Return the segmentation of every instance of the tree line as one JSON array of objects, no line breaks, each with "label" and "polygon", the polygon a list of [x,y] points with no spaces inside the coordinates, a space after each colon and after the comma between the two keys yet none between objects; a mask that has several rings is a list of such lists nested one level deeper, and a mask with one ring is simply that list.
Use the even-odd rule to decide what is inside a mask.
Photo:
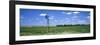
[{"label": "tree line", "polygon": [[87,26],[88,25],[89,26],[91,24],[65,24],[63,25],[57,25],[55,26],[60,27],[71,26]]}]

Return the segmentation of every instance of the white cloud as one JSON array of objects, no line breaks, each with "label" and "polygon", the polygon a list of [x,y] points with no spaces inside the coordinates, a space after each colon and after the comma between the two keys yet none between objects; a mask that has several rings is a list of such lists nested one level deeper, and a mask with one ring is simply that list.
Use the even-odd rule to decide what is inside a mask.
[{"label": "white cloud", "polygon": [[49,19],[55,19],[53,17],[49,17]]},{"label": "white cloud", "polygon": [[57,22],[57,20],[53,20],[56,22]]},{"label": "white cloud", "polygon": [[87,21],[83,20],[79,20],[78,23],[85,23]]},{"label": "white cloud", "polygon": [[65,14],[72,14],[72,12],[62,12]]},{"label": "white cloud", "polygon": [[44,23],[40,21],[39,23],[43,24],[41,23]]},{"label": "white cloud", "polygon": [[52,17],[54,18],[54,16],[49,16]]},{"label": "white cloud", "polygon": [[62,12],[65,14],[69,14],[67,15],[74,14],[79,14],[81,12],[77,11],[74,11],[76,12]]},{"label": "white cloud", "polygon": [[64,19],[68,19],[70,18],[66,18]]},{"label": "white cloud", "polygon": [[52,19],[50,20],[54,19],[54,16],[50,16],[49,19]]},{"label": "white cloud", "polygon": [[77,12],[72,12],[75,14],[79,14],[81,12],[75,11]]},{"label": "white cloud", "polygon": [[77,18],[72,18],[74,19],[70,19],[76,21],[81,20]]},{"label": "white cloud", "polygon": [[78,16],[72,16],[74,17],[70,17],[74,19],[78,18]]},{"label": "white cloud", "polygon": [[39,15],[41,16],[46,16],[48,14],[43,13],[41,14]]},{"label": "white cloud", "polygon": [[88,19],[90,19],[90,16],[85,17]]},{"label": "white cloud", "polygon": [[91,13],[88,14],[91,15]]},{"label": "white cloud", "polygon": [[71,20],[67,20],[66,22],[71,22]]},{"label": "white cloud", "polygon": [[65,13],[68,14],[73,14],[71,12],[67,12],[69,13]]}]

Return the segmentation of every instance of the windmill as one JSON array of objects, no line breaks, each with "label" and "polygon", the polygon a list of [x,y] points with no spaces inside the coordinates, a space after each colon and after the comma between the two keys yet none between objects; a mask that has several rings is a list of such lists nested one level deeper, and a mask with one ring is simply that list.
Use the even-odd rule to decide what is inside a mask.
[{"label": "windmill", "polygon": [[49,17],[46,13],[45,18],[47,21],[47,29],[49,32]]},{"label": "windmill", "polygon": [[43,13],[44,14],[40,14],[40,16],[44,16],[47,22],[47,33],[49,30],[49,16],[48,15]]}]

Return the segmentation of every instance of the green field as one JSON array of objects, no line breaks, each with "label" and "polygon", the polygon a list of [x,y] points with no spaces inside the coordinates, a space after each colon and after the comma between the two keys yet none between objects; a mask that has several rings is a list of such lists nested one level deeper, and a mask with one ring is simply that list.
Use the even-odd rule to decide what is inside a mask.
[{"label": "green field", "polygon": [[78,34],[83,33],[89,33],[90,31],[90,26],[88,25],[83,25],[85,26],[82,25],[80,26],[67,26],[61,27],[63,26],[59,27],[53,26],[49,26],[49,30],[46,29],[48,28],[43,26],[39,26],[25,27],[20,27],[20,36],[24,36],[35,35],[48,35],[61,34],[75,34],[80,33]]}]

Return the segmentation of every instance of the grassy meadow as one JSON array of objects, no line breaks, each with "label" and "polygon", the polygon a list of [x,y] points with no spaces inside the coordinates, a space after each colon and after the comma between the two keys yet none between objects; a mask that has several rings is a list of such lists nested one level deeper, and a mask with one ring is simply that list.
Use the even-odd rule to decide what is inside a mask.
[{"label": "grassy meadow", "polygon": [[35,35],[48,35],[61,34],[75,34],[80,33],[78,34],[83,33],[89,33],[90,31],[90,26],[88,25],[73,25],[75,26],[71,25],[73,26],[49,26],[49,30],[47,30],[47,27],[43,26],[39,26],[25,27],[20,27],[20,36],[24,36]]}]

